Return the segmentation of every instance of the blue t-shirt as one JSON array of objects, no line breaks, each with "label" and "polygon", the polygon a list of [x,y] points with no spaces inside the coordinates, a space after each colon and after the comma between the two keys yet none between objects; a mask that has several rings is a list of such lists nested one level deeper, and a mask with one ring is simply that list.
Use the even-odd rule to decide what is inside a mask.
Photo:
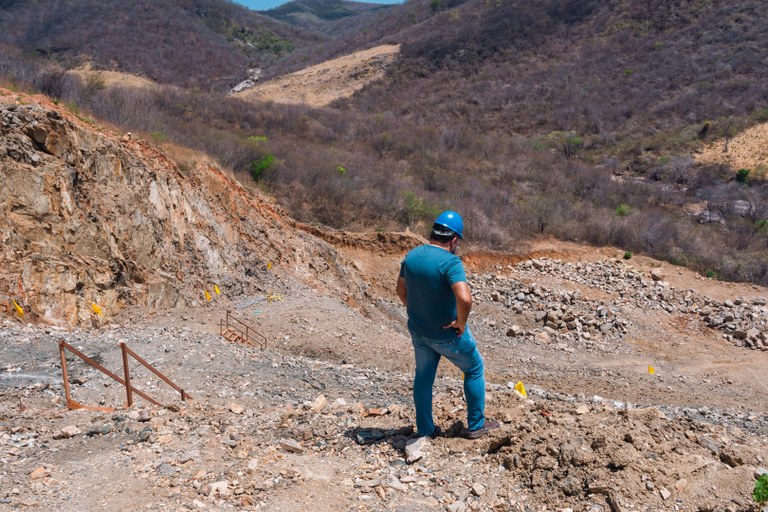
[{"label": "blue t-shirt", "polygon": [[457,337],[454,329],[446,329],[442,327],[457,319],[456,301],[452,288],[455,283],[466,282],[466,274],[460,258],[447,250],[431,245],[423,245],[409,251],[401,264],[400,277],[405,278],[407,293],[406,305],[408,316],[408,328],[411,333],[431,339],[449,339]]}]

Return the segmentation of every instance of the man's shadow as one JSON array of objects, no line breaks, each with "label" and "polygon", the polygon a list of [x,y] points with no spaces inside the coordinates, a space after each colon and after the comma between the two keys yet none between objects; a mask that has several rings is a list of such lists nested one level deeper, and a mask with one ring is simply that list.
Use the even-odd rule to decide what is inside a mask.
[{"label": "man's shadow", "polygon": [[[344,436],[351,439],[359,445],[364,446],[386,443],[390,445],[393,449],[404,451],[407,443],[417,437],[414,432],[412,424],[407,426],[393,429],[386,429],[375,427],[371,428],[359,427],[346,430]],[[462,437],[464,432],[464,426],[461,421],[457,421],[448,429],[439,433],[437,438],[443,438]]]}]

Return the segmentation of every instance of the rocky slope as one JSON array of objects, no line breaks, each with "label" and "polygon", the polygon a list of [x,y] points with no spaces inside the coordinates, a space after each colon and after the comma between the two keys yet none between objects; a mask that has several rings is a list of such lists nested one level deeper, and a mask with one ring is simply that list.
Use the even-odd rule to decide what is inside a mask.
[{"label": "rocky slope", "polygon": [[180,168],[147,142],[96,130],[91,120],[79,118],[40,97],[31,98],[0,90],[0,300],[9,312],[15,300],[31,318],[58,325],[78,325],[103,322],[131,303],[153,308],[204,301],[217,288],[225,294],[288,286],[289,280],[307,278],[315,288],[328,287],[348,296],[359,292],[351,275],[337,260],[336,251],[301,230],[288,229],[292,224],[270,202],[250,194],[215,167]]}]

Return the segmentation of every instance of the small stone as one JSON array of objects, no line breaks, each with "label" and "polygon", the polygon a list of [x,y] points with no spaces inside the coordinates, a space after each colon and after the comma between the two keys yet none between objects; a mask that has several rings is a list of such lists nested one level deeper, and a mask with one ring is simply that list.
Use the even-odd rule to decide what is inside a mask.
[{"label": "small stone", "polygon": [[312,403],[311,407],[311,411],[317,413],[321,412],[327,407],[328,403],[327,398],[323,395],[319,395]]},{"label": "small stone", "polygon": [[103,425],[93,427],[87,431],[86,435],[90,437],[109,434],[112,430],[112,425],[107,423]]},{"label": "small stone", "polygon": [[359,479],[354,482],[354,486],[360,488],[366,488],[370,489],[380,485],[381,483],[380,479],[377,478],[373,479]]},{"label": "small stone", "polygon": [[671,497],[671,492],[669,491],[665,488],[661,488],[659,491],[659,493],[662,499],[666,501],[668,499]]},{"label": "small stone", "polygon": [[34,480],[42,478],[48,476],[50,476],[50,471],[43,466],[40,466],[33,470],[30,474],[30,479]]},{"label": "small stone", "polygon": [[475,483],[474,485],[473,483],[471,490],[474,495],[478,496],[482,496],[485,494],[486,490],[485,486],[484,486],[480,483]]},{"label": "small stone", "polygon": [[202,510],[207,508],[207,505],[203,502],[196,499],[194,500],[193,500],[192,504],[194,508]]},{"label": "small stone", "polygon": [[449,512],[465,512],[466,510],[466,506],[465,502],[461,501],[455,501],[454,503],[450,504],[447,508]]},{"label": "small stone", "polygon": [[382,480],[381,485],[385,487],[397,490],[403,492],[407,491],[408,489],[407,485],[404,484],[398,479],[394,476],[390,476],[387,478]]},{"label": "small stone", "polygon": [[279,441],[280,447],[289,452],[294,453],[303,453],[304,449],[298,442],[292,439],[283,439]]},{"label": "small stone", "polygon": [[405,448],[406,456],[406,460],[409,464],[414,462],[420,459],[426,455],[423,450],[425,450],[430,444],[429,437],[421,437],[408,442]]},{"label": "small stone", "polygon": [[245,409],[242,405],[235,403],[230,403],[229,405],[229,409],[232,413],[237,414],[242,414],[245,410]]},{"label": "small stone", "polygon": [[173,476],[178,471],[175,467],[170,464],[166,463],[162,463],[156,468],[157,473],[163,476]]},{"label": "small stone", "polygon": [[582,406],[577,407],[576,411],[575,411],[577,415],[582,415],[586,414],[590,412],[590,410],[589,406],[585,405],[580,405]]},{"label": "small stone", "polygon": [[68,439],[78,435],[82,433],[82,432],[78,427],[74,426],[66,426],[53,436],[54,439]]},{"label": "small stone", "polygon": [[232,493],[229,489],[229,482],[225,480],[224,481],[220,481],[210,484],[210,495],[217,495],[221,497],[225,497],[230,495]]}]

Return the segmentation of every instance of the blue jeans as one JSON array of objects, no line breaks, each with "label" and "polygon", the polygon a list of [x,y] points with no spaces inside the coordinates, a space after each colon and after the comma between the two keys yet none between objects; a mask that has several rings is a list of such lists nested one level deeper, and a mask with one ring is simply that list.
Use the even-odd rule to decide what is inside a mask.
[{"label": "blue jeans", "polygon": [[411,334],[414,349],[416,366],[413,389],[417,429],[419,436],[431,435],[435,428],[432,412],[432,390],[440,358],[444,356],[464,373],[464,390],[467,406],[468,430],[474,430],[484,427],[485,382],[484,377],[484,363],[469,328],[467,328],[462,336],[447,340],[435,340]]}]

